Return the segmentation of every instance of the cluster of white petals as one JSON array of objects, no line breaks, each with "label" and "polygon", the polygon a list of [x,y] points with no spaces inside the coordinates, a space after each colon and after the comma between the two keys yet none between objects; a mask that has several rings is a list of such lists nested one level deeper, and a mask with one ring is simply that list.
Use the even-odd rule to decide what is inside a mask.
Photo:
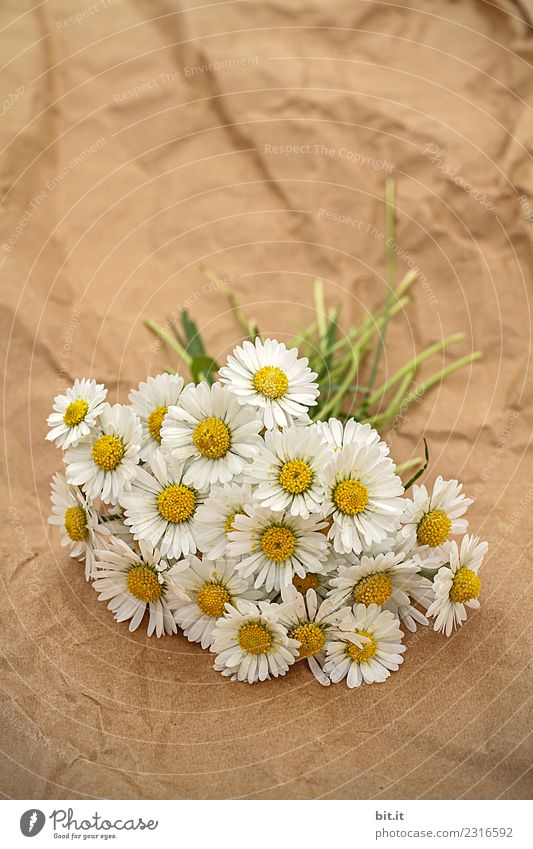
[{"label": "cluster of white petals", "polygon": [[348,418],[311,421],[319,393],[316,377],[296,349],[270,339],[236,347],[214,383],[184,384],[182,377],[166,374],[149,377],[129,394],[129,404],[108,404],[105,386],[83,378],[54,400],[47,438],[63,450],[64,473],[52,477],[52,523],[58,526],[72,557],[85,562],[85,576],[119,622],[128,622],[132,632],[144,622],[149,636],[182,634],[214,654],[214,669],[235,681],[251,683],[285,675],[297,660],[304,660],[318,682],[326,686],[343,681],[351,688],[385,681],[403,662],[403,633],[431,623],[436,631],[449,635],[466,620],[467,610],[479,608],[480,569],[488,545],[467,534],[466,513],[471,503],[456,480],[437,479],[431,489],[415,485],[407,495],[387,445],[370,425]]}]

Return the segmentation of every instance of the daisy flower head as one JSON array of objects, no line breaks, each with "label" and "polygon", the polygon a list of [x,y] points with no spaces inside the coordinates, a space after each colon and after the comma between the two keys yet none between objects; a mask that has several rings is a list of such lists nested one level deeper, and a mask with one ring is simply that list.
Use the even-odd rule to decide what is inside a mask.
[{"label": "daisy flower head", "polygon": [[224,616],[217,620],[213,633],[211,651],[216,654],[214,668],[225,676],[231,676],[232,681],[246,681],[250,684],[286,674],[298,655],[298,642],[289,637],[286,630],[279,621],[279,606],[266,602],[255,603],[240,599],[235,605],[228,605]]},{"label": "daisy flower head", "polygon": [[405,559],[403,554],[392,551],[373,556],[363,555],[359,557],[347,554],[347,565],[340,566],[338,575],[331,578],[331,588],[328,596],[337,606],[342,605],[364,604],[366,606],[373,604],[388,610],[405,621],[410,630],[416,630],[416,622],[427,625],[428,621],[424,615],[411,605],[411,596],[419,595],[424,586],[430,588],[430,581],[419,574],[419,567],[413,560]]},{"label": "daisy flower head", "polygon": [[68,484],[64,476],[56,472],[52,478],[51,487],[52,515],[48,518],[48,522],[59,527],[62,534],[61,545],[70,547],[70,556],[85,561],[85,578],[89,579],[93,563],[93,553],[95,545],[102,542],[102,538],[109,532],[104,524],[100,524],[100,518],[96,510],[89,504],[79,488]]},{"label": "daisy flower head", "polygon": [[250,484],[231,483],[227,485],[212,487],[204,503],[198,508],[196,530],[197,545],[206,558],[213,560],[225,557],[227,553],[228,535],[234,528],[233,523],[236,515],[245,513],[244,506],[252,504],[252,488]]},{"label": "daisy flower head", "polygon": [[207,492],[184,482],[185,466],[171,458],[165,458],[160,452],[153,452],[150,463],[146,468],[139,467],[130,491],[123,493],[119,499],[125,514],[124,522],[130,528],[135,540],[145,539],[154,547],[159,548],[163,556],[177,559],[195,553],[197,549],[196,526],[196,511],[203,501]]},{"label": "daisy flower head", "polygon": [[445,481],[438,475],[430,495],[424,485],[414,485],[412,499],[405,499],[400,537],[406,539],[411,547],[411,551],[426,559],[443,563],[445,554],[444,543],[453,535],[463,535],[466,531],[469,523],[463,517],[473,500],[462,494],[462,485],[456,480]]},{"label": "daisy flower head", "polygon": [[461,626],[467,617],[466,607],[477,609],[480,605],[478,600],[481,584],[478,572],[488,548],[488,542],[480,542],[478,537],[466,535],[461,541],[460,549],[456,541],[445,544],[448,563],[439,569],[433,580],[433,599],[427,610],[427,616],[435,618],[434,630],[449,636],[455,628]]},{"label": "daisy flower head", "polygon": [[97,384],[95,380],[81,379],[76,379],[72,387],[68,387],[65,394],[56,396],[54,400],[53,411],[48,417],[47,423],[50,428],[46,438],[57,446],[66,449],[77,444],[82,437],[89,435],[96,425],[98,417],[102,411],[108,390],[101,384]]},{"label": "daisy flower head", "polygon": [[298,659],[306,659],[309,666],[314,676],[322,685],[326,686],[330,685],[330,679],[323,671],[328,641],[333,633],[334,626],[338,624],[340,619],[348,613],[349,609],[340,611],[330,599],[320,602],[315,590],[309,589],[304,596],[291,585],[282,589],[282,602],[280,606],[280,622],[287,630],[289,637],[299,642]]},{"label": "daisy flower head", "polygon": [[327,538],[332,540],[335,551],[341,553],[353,552],[358,554],[371,545],[381,542],[398,527],[403,508],[403,486],[401,480],[395,473],[395,466],[391,459],[383,455],[378,445],[349,445],[338,451],[332,458],[324,470],[323,479],[325,490],[323,513],[332,522]]},{"label": "daisy flower head", "polygon": [[322,473],[329,459],[329,452],[317,431],[312,428],[293,425],[281,431],[268,431],[265,436],[263,447],[254,461],[246,470],[247,478],[257,485],[254,491],[254,500],[262,506],[276,511],[287,510],[292,515],[307,518],[310,514],[320,512],[324,496]]},{"label": "daisy flower head", "polygon": [[180,565],[170,566],[144,539],[139,542],[139,551],[134,550],[119,538],[112,538],[110,546],[95,551],[96,562],[92,574],[94,588],[99,594],[99,600],[108,601],[108,609],[114,613],[117,622],[129,621],[129,630],[134,631],[139,627],[146,612],[149,614],[147,632],[149,637],[155,632],[157,636],[178,633],[173,611],[187,598],[179,584]]},{"label": "daisy flower head", "polygon": [[240,474],[257,452],[261,441],[259,435],[262,425],[256,413],[250,408],[243,408],[233,394],[219,383],[211,385],[204,381],[196,386],[190,385],[185,388],[180,397],[179,406],[171,406],[165,418],[161,431],[163,451],[179,461],[188,463],[185,483],[195,483],[203,488],[216,483],[227,483]]},{"label": "daisy flower head", "polygon": [[241,559],[236,567],[245,578],[255,574],[255,588],[265,587],[267,592],[289,585],[295,575],[304,578],[308,572],[322,572],[322,563],[326,558],[328,546],[325,536],[320,531],[325,525],[317,515],[306,518],[292,516],[286,512],[275,512],[265,508],[245,506],[245,514],[237,514],[234,519],[234,529],[228,536],[228,556]]},{"label": "daisy flower head", "polygon": [[210,647],[216,622],[226,611],[226,603],[235,606],[240,599],[257,600],[263,596],[260,592],[252,589],[249,582],[236,572],[234,562],[227,560],[200,560],[193,555],[186,559],[188,566],[179,574],[179,582],[189,598],[175,612],[176,621],[190,642],[199,642],[204,650]]},{"label": "daisy flower head", "polygon": [[391,671],[397,671],[403,660],[402,655],[406,648],[401,643],[403,635],[399,627],[399,621],[390,610],[383,610],[375,604],[367,606],[358,603],[342,621],[327,646],[327,654],[324,670],[334,684],[346,678],[348,687],[353,688],[360,686],[362,682],[368,684],[384,682],[389,676]]},{"label": "daisy flower head", "polygon": [[140,420],[142,429],[141,452],[141,460],[149,460],[152,452],[159,449],[161,445],[161,427],[169,407],[177,404],[184,385],[183,378],[177,375],[163,373],[153,377],[148,377],[146,381],[139,384],[138,388],[130,392],[129,399]]},{"label": "daisy flower head", "polygon": [[368,423],[361,423],[352,418],[348,419],[344,424],[336,418],[332,418],[327,421],[319,421],[314,424],[314,428],[318,431],[321,437],[332,451],[336,452],[349,445],[362,445],[367,447],[377,445],[384,456],[388,455],[390,450],[388,445],[382,440],[378,432]]},{"label": "daisy flower head", "polygon": [[114,504],[122,492],[128,490],[135,475],[139,459],[141,436],[141,427],[138,417],[131,408],[118,404],[112,406],[105,402],[99,416],[99,425],[87,436],[82,437],[76,446],[72,446],[66,451],[65,458],[68,483],[81,486],[88,498],[92,500],[99,497],[106,504]]},{"label": "daisy flower head", "polygon": [[287,349],[285,345],[269,338],[263,342],[257,337],[254,344],[248,340],[244,341],[242,346],[238,346],[228,358],[227,365],[219,370],[219,378],[222,383],[226,384],[242,405],[252,405],[259,413],[266,429],[271,430],[277,426],[282,427],[303,418],[306,422],[309,407],[316,405],[319,392],[318,384],[314,382],[317,375],[309,369],[307,358],[298,358],[298,352],[296,348]]}]

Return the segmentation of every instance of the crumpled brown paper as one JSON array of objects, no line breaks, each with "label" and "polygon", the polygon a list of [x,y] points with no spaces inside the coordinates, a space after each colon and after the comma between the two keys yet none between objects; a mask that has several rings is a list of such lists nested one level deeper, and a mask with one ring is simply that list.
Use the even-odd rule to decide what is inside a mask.
[{"label": "crumpled brown paper", "polygon": [[[1,269],[4,299],[6,504],[2,566],[2,793],[15,798],[519,798],[528,796],[526,626],[530,604],[527,553],[533,508],[531,461],[525,456],[533,422],[528,372],[533,218],[531,163],[531,33],[523,19],[526,4],[461,2],[383,4],[348,0],[214,3],[125,0],[54,0],[41,4],[11,0],[2,6],[4,72]],[[399,463],[419,453],[423,434],[431,449],[430,483],[437,473],[462,479],[474,501],[469,527],[490,542],[479,611],[449,641],[427,629],[406,637],[405,663],[387,683],[350,692],[343,686],[321,688],[301,663],[286,678],[259,686],[233,685],[213,671],[211,656],[180,636],[158,640],[117,624],[48,526],[49,479],[62,457],[44,438],[52,398],[76,376],[91,375],[107,383],[111,400],[126,400],[128,390],[170,360],[142,325],[144,315],[163,321],[185,305],[195,314],[212,354],[222,361],[241,335],[222,292],[205,281],[202,263],[226,277],[265,333],[284,339],[312,320],[312,280],[325,279],[329,306],[342,299],[345,329],[384,296],[384,181],[393,173],[398,184],[397,279],[416,262],[421,276],[405,315],[391,323],[383,373],[389,372],[423,347],[462,328],[468,336],[452,353],[483,349],[483,362],[457,374],[402,416],[401,428],[385,434]]]}]

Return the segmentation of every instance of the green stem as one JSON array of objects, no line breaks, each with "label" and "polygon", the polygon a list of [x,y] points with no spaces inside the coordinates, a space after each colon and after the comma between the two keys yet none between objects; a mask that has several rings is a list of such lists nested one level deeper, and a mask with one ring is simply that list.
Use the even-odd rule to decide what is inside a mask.
[{"label": "green stem", "polygon": [[314,295],[316,319],[319,335],[321,338],[325,336],[327,332],[326,317],[326,311],[324,293],[324,285],[322,280],[317,278],[314,282]]},{"label": "green stem", "polygon": [[363,331],[363,325],[353,329],[348,333],[332,345],[331,352],[334,353],[338,350],[347,345],[351,344]]},{"label": "green stem", "polygon": [[404,401],[406,405],[410,404],[415,398],[419,398],[432,387],[463,367],[472,363],[478,360],[482,357],[482,352],[477,351],[463,357],[445,368],[425,381],[406,397]]},{"label": "green stem", "polygon": [[369,327],[365,330],[362,340],[357,344],[360,345],[364,344],[366,346],[371,339],[382,327],[387,321],[399,312],[409,303],[409,299],[406,297],[401,297],[390,309],[388,313],[378,318],[371,317],[374,319],[373,320]]},{"label": "green stem", "polygon": [[[316,413],[314,418],[324,419],[329,410],[335,410],[337,414],[341,407],[345,396],[349,391],[354,376],[371,339],[380,329],[386,319],[385,314],[379,318],[372,317],[373,323],[364,330],[363,336],[354,348],[346,353],[336,364],[328,376],[333,384],[338,375],[348,369],[340,387],[322,409]],[[390,318],[405,307],[410,299],[403,297],[394,304],[388,313]]]},{"label": "green stem", "polygon": [[377,374],[380,360],[385,341],[390,309],[394,295],[394,290],[393,286],[394,280],[395,259],[394,246],[394,215],[395,193],[395,185],[393,179],[387,179],[386,184],[386,270],[387,294],[385,304],[385,320],[383,326],[383,331],[378,342],[373,363],[368,385],[369,392],[374,384]]},{"label": "green stem", "polygon": [[464,339],[465,333],[458,333],[430,346],[407,363],[386,382],[373,393],[367,400],[368,407],[380,400],[406,373],[412,369],[416,371],[419,365],[434,354]]},{"label": "green stem", "polygon": [[418,270],[415,268],[407,272],[398,285],[394,291],[396,297],[401,297],[411,286],[416,280],[418,276]]},{"label": "green stem", "polygon": [[[379,318],[385,314],[385,306],[381,306],[375,313],[369,313],[361,325],[353,329],[332,346],[331,351],[335,352],[353,341],[371,326],[375,325]],[[402,279],[393,293],[397,302],[401,300],[403,306],[407,305],[409,299],[401,299],[405,293],[416,280],[418,273],[416,270],[410,270]],[[388,317],[394,316],[399,309],[395,309]]]},{"label": "green stem", "polygon": [[247,338],[250,338],[253,342],[255,328],[252,322],[249,322],[242,308],[239,303],[235,294],[231,288],[227,286],[223,286],[222,289],[230,304],[237,320],[239,324],[245,333]]},{"label": "green stem", "polygon": [[420,465],[424,460],[420,457],[416,457],[396,466],[395,472],[399,475],[411,468]]},{"label": "green stem", "polygon": [[324,406],[321,410],[319,415],[321,420],[324,420],[327,416],[336,414],[341,407],[345,396],[353,380],[358,368],[360,359],[357,348],[353,355],[352,362],[346,373],[345,377],[339,388]]},{"label": "green stem", "polygon": [[150,319],[145,319],[144,322],[145,326],[152,332],[163,340],[169,347],[175,351],[188,366],[190,366],[192,362],[192,358],[176,339],[168,333],[159,325],[154,321]]},{"label": "green stem", "polygon": [[348,368],[357,350],[357,346],[346,353],[344,356],[337,360],[334,366],[330,371],[329,376],[330,383],[332,383],[342,375],[345,374],[346,369]]},{"label": "green stem", "polygon": [[381,426],[391,418],[399,411],[403,404],[406,392],[412,381],[416,369],[412,369],[405,374],[401,383],[398,389],[384,412],[371,417],[367,420],[374,426]]},{"label": "green stem", "polygon": [[287,343],[287,348],[292,348],[296,347],[298,348],[302,345],[300,344],[309,342],[312,335],[317,329],[317,323],[313,322],[302,332]]}]

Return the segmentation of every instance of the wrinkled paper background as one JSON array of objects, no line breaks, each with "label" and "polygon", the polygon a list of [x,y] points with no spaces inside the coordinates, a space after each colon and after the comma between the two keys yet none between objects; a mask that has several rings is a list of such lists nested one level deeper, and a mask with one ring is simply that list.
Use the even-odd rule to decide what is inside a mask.
[{"label": "wrinkled paper background", "polygon": [[[528,796],[527,679],[532,473],[526,452],[531,429],[530,306],[533,233],[531,79],[533,52],[530,3],[437,0],[391,3],[372,0],[201,1],[197,0],[5,0],[2,4],[2,232],[0,250],[6,375],[4,400],[6,480],[2,566],[2,793],[15,798],[520,798]],[[446,334],[464,329],[467,338],[435,364],[435,370],[474,349],[484,350],[483,362],[456,374],[386,433],[398,463],[421,453],[424,433],[431,448],[430,484],[437,473],[462,479],[474,499],[469,527],[491,542],[483,576],[482,609],[449,641],[427,630],[408,636],[404,667],[385,684],[350,692],[343,686],[320,688],[302,663],[284,679],[258,686],[234,685],[213,672],[211,656],[181,637],[158,640],[116,624],[49,527],[49,480],[62,458],[44,439],[52,398],[79,375],[106,381],[112,401],[126,401],[128,389],[171,362],[141,323],[147,314],[161,322],[186,304],[196,316],[213,355],[222,360],[242,336],[221,291],[206,282],[202,264],[228,279],[264,332],[285,339],[312,320],[312,280],[325,279],[329,306],[342,299],[345,330],[385,295],[384,184],[393,173],[398,184],[397,279],[416,263],[422,273],[405,314],[391,324],[383,375]]]}]

